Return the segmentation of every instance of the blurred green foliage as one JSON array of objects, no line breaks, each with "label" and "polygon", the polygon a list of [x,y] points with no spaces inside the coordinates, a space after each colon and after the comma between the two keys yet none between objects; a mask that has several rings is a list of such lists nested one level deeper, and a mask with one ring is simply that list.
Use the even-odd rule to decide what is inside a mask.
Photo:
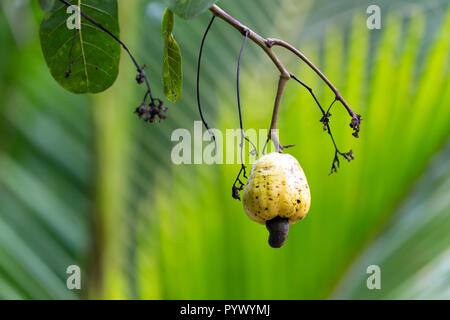
[{"label": "blurred green foliage", "polygon": [[[0,298],[37,298],[70,299],[75,298],[216,299],[429,298],[450,298],[449,254],[450,174],[448,141],[450,134],[450,12],[446,1],[427,2],[411,1],[381,2],[383,24],[381,30],[367,30],[365,10],[371,1],[326,1],[266,0],[257,2],[231,0],[218,4],[262,35],[282,38],[296,45],[329,76],[350,104],[363,118],[360,139],[352,138],[349,119],[341,105],[332,108],[331,126],[342,151],[353,149],[356,159],[350,164],[342,162],[338,173],[328,176],[333,154],[331,142],[319,123],[321,115],[307,91],[290,81],[282,107],[279,122],[281,143],[297,145],[288,151],[299,160],[309,180],[313,203],[307,219],[292,227],[286,245],[277,251],[268,247],[266,228],[247,219],[241,203],[231,198],[231,186],[240,166],[236,165],[174,166],[170,159],[170,133],[177,128],[193,129],[193,120],[199,120],[195,98],[195,69],[200,40],[210,14],[188,21],[177,18],[174,33],[184,57],[184,99],[170,107],[167,121],[149,126],[132,114],[141,97],[131,62],[122,58],[119,79],[108,92],[83,96],[67,93],[52,80],[40,50],[37,32],[42,13],[36,1],[18,1],[14,8],[3,1],[0,6],[0,244]],[[235,92],[235,69],[242,36],[220,20],[216,22],[206,43],[202,71],[202,96],[206,117],[213,128],[238,128]],[[155,95],[164,96],[160,74],[163,52],[160,27],[164,7],[160,2],[136,1],[120,3],[121,37],[138,52],[138,60],[146,63]],[[276,69],[254,44],[248,44],[242,62],[242,99],[245,128],[268,128],[277,82]],[[332,93],[299,60],[277,49],[291,71],[313,88],[324,106],[333,100]],[[66,288],[66,267],[71,264],[82,265],[82,292],[70,291]],[[382,290],[368,290],[365,285],[367,265],[380,265],[382,274]],[[33,23],[18,25],[17,14]]]}]

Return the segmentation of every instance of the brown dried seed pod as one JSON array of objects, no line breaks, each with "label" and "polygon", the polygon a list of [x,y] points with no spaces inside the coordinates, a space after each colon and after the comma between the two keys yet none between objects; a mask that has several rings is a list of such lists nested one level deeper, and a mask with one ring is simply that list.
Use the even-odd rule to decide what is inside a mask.
[{"label": "brown dried seed pod", "polygon": [[282,218],[278,216],[270,220],[266,221],[266,226],[269,232],[269,237],[268,242],[271,247],[276,248],[280,248],[284,243],[287,237],[289,229],[289,222],[287,218]]}]

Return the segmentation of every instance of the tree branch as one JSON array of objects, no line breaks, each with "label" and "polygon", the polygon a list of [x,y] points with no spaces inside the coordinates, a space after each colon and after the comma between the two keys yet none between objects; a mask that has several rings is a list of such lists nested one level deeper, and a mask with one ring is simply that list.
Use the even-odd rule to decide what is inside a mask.
[{"label": "tree branch", "polygon": [[277,152],[282,152],[283,148],[290,146],[281,146],[276,130],[279,109],[287,82],[291,78],[291,74],[273,51],[272,46],[280,46],[290,51],[296,55],[318,74],[321,79],[326,83],[336,96],[336,100],[341,102],[349,114],[352,118],[350,125],[354,131],[353,135],[358,138],[360,127],[361,116],[353,111],[342,96],[339,91],[327,78],[306,56],[293,46],[282,40],[270,38],[266,39],[238,21],[216,5],[210,6],[210,11],[216,16],[220,18],[238,30],[243,35],[247,34],[249,39],[251,40],[264,50],[280,72],[280,77],[273,113],[270,129],[269,137],[275,145]]},{"label": "tree branch", "polygon": [[287,82],[290,78],[290,73],[272,50],[267,44],[267,40],[249,28],[238,21],[216,5],[213,5],[209,10],[215,15],[228,23],[238,30],[243,35],[245,35],[264,50],[280,72],[280,78],[277,96],[275,102],[272,120],[268,138],[273,142],[277,151],[281,152],[283,148],[280,143],[277,132],[277,126],[278,112],[284,91]]},{"label": "tree branch", "polygon": [[[147,88],[142,104],[135,110],[139,117],[149,122],[154,122],[157,115],[160,120],[165,119],[165,113],[168,109],[163,106],[163,101],[153,97],[149,81],[144,69],[145,65],[141,66],[125,43],[100,23],[82,11],[77,5],[73,4],[66,0],[59,0],[59,2],[68,7],[76,7],[80,15],[112,38],[122,46],[122,47],[128,54],[136,68],[138,73],[136,80],[138,84],[146,83],[145,84]],[[150,97],[150,102],[147,106],[146,101],[147,97]],[[70,68],[68,73],[65,74],[67,78],[70,74]]]},{"label": "tree branch", "polygon": [[278,69],[284,78],[288,79],[290,78],[290,74],[283,64],[278,58],[267,44],[267,40],[249,28],[238,21],[216,5],[214,5],[209,9],[214,15],[220,18],[228,23],[234,27],[244,36],[248,31],[248,38],[250,39],[262,48],[271,59]]},{"label": "tree branch", "polygon": [[354,130],[353,136],[358,137],[360,127],[361,115],[355,113],[345,100],[338,89],[334,86],[328,78],[321,72],[319,68],[314,65],[305,55],[296,48],[290,44],[282,40],[270,38],[266,40],[266,44],[270,47],[276,46],[280,46],[292,52],[307,64],[310,68],[316,72],[319,76],[329,87],[334,93],[336,101],[340,101],[347,111],[352,118],[350,125]]},{"label": "tree branch", "polygon": [[288,43],[282,40],[269,38],[265,41],[269,47],[278,46],[284,47],[296,55],[308,65],[312,69],[316,72],[319,76],[329,87],[333,91],[336,96],[336,100],[340,101],[344,106],[347,110],[350,116],[353,117],[357,114],[351,109],[342,96],[339,91],[328,79],[320,70],[320,69],[313,64],[304,54],[294,47]]}]

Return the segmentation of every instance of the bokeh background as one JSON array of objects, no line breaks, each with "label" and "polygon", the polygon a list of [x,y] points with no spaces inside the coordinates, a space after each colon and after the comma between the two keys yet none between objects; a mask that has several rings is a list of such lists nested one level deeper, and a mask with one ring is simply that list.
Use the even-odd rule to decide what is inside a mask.
[{"label": "bokeh background", "polygon": [[[63,90],[51,77],[40,50],[38,30],[42,14],[36,0],[1,0],[0,11],[0,298],[7,299],[357,299],[450,298],[450,12],[448,0],[413,1],[299,0],[221,0],[218,5],[262,35],[281,38],[298,46],[339,88],[350,105],[364,117],[359,140],[352,137],[348,117],[341,106],[334,106],[331,124],[342,151],[353,149],[356,159],[351,163],[342,162],[338,173],[328,176],[333,155],[332,143],[319,122],[321,115],[307,91],[290,81],[282,107],[279,126],[282,143],[297,145],[287,151],[298,159],[306,173],[312,192],[312,207],[307,219],[292,227],[284,248],[275,250],[267,246],[267,230],[246,217],[241,203],[231,198],[231,187],[240,165],[172,165],[170,133],[177,128],[193,129],[193,120],[199,120],[195,98],[196,61],[202,34],[210,18],[209,12],[191,21],[176,19],[175,34],[184,58],[184,89],[182,102],[170,106],[168,119],[160,124],[144,124],[132,113],[143,95],[134,80],[134,67],[123,52],[119,77],[112,88],[98,95],[74,95]],[[235,71],[242,35],[218,19],[207,40],[202,69],[202,95],[206,116],[213,128],[238,128],[235,89]],[[120,0],[121,37],[147,66],[156,96],[162,96],[161,81],[162,42],[159,29],[164,8],[158,1]],[[247,44],[242,63],[242,97],[245,128],[265,128],[269,125],[278,74],[268,59],[253,43]],[[291,54],[276,49],[290,70],[314,89],[325,106],[334,97],[318,78]],[[82,267],[82,289],[70,291],[66,286],[66,267],[75,264]],[[368,30],[366,8],[373,3],[382,8],[382,30]],[[380,265],[382,290],[367,290],[368,265]]]}]

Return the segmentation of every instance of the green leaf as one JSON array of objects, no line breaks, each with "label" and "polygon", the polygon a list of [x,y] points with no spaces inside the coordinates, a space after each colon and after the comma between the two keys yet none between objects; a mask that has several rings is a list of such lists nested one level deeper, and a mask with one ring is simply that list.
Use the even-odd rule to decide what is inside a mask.
[{"label": "green leaf", "polygon": [[199,15],[205,11],[211,6],[219,0],[164,0],[167,6],[174,12],[179,16],[185,19],[191,19]]},{"label": "green leaf", "polygon": [[42,10],[47,11],[48,11],[54,6],[55,0],[39,0],[39,4]]},{"label": "green leaf", "polygon": [[162,35],[164,42],[163,71],[163,78],[164,92],[168,99],[175,102],[181,98],[182,90],[182,80],[183,82],[181,55],[180,49],[172,34],[174,23],[174,13],[169,9],[167,9],[164,14],[162,24]]},{"label": "green leaf", "polygon": [[172,10],[168,9],[166,9],[163,16],[162,25],[162,33],[163,39],[171,35],[174,27],[174,15]]},{"label": "green leaf", "polygon": [[[40,37],[42,50],[47,64],[53,77],[65,89],[74,93],[97,93],[105,90],[111,86],[117,78],[120,58],[120,44],[92,23],[83,18],[81,20],[80,30],[70,30],[67,22],[75,21],[74,16],[75,12],[68,13],[66,6],[58,2],[52,8],[44,17],[40,27]],[[78,0],[81,10],[101,24],[115,35],[119,36],[117,0]]]}]

